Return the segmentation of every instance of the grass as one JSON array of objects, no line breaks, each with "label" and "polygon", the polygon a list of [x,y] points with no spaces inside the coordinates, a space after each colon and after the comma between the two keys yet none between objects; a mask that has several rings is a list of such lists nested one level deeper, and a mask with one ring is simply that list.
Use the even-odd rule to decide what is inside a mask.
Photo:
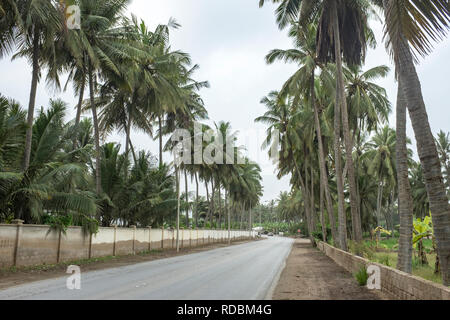
[{"label": "grass", "polygon": [[[372,248],[374,249],[374,253],[372,257],[368,257],[369,260],[375,262],[394,268],[396,268],[398,259],[398,254],[396,245],[398,244],[398,238],[392,238],[388,239],[382,239],[379,244],[379,249],[376,251],[376,242],[369,240],[365,242],[366,247]],[[436,254],[432,252],[432,240],[424,239],[424,245],[429,265],[420,265],[415,258],[413,264],[413,275],[436,283],[442,284],[442,280],[440,274],[434,274],[434,267],[436,259]],[[418,255],[416,251],[414,255]]]},{"label": "grass", "polygon": [[354,275],[357,281],[360,286],[364,286],[367,285],[367,281],[369,277],[366,267],[364,266]]}]

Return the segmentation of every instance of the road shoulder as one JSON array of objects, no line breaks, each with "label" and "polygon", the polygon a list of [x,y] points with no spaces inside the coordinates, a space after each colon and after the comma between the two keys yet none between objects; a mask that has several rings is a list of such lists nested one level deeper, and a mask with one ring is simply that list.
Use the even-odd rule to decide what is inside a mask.
[{"label": "road shoulder", "polygon": [[280,278],[272,296],[273,300],[388,300],[393,298],[378,291],[372,291],[364,287],[359,286],[353,276],[321,252],[312,246],[309,240],[301,239],[297,239],[294,244],[290,254],[286,261],[286,266],[281,274]]}]

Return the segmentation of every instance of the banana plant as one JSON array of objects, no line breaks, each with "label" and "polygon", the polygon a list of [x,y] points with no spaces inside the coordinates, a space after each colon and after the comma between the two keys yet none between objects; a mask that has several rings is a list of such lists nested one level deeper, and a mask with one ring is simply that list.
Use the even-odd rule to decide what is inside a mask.
[{"label": "banana plant", "polygon": [[380,226],[379,226],[373,230],[372,233],[372,240],[375,236],[376,246],[377,249],[379,247],[380,235],[382,234],[391,235],[391,232],[387,230]]},{"label": "banana plant", "polygon": [[[428,261],[424,250],[423,239],[431,237],[433,240],[433,247],[434,251],[436,251],[431,216],[426,216],[423,220],[418,218],[413,221],[413,247],[418,249],[419,258],[422,265],[428,265]],[[439,269],[437,266],[437,270]]]}]

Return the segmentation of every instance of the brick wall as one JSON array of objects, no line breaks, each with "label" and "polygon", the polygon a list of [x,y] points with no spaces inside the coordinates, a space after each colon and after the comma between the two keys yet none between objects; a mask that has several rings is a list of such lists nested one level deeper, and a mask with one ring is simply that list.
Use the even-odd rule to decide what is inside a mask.
[{"label": "brick wall", "polygon": [[353,274],[360,270],[363,267],[367,267],[372,264],[379,267],[381,271],[381,286],[382,290],[402,300],[450,300],[450,288],[403,272],[368,260],[343,251],[333,247],[323,242],[317,242],[317,247],[339,265],[349,272]]}]

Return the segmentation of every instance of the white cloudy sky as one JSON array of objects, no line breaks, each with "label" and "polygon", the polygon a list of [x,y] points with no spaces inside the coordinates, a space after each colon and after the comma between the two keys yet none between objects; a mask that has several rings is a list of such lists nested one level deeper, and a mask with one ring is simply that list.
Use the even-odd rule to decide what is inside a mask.
[{"label": "white cloudy sky", "polygon": [[[264,153],[255,154],[262,141],[258,140],[256,133],[264,131],[264,126],[255,124],[253,120],[264,113],[264,107],[258,103],[269,91],[280,88],[282,84],[295,69],[293,65],[278,64],[270,66],[265,65],[264,58],[265,54],[274,48],[290,48],[291,44],[285,33],[278,30],[273,13],[275,7],[271,5],[259,10],[257,0],[134,0],[131,5],[129,11],[134,13],[152,27],[160,23],[167,23],[170,17],[175,17],[183,27],[172,33],[173,48],[190,53],[193,61],[202,67],[195,77],[199,80],[209,80],[212,88],[203,90],[202,94],[212,121],[230,121],[234,129],[243,132],[252,132],[253,136],[244,140],[250,140],[251,156],[262,164],[265,169],[263,173],[265,193],[262,201],[276,198],[280,191],[289,190],[289,179],[277,180],[273,173],[273,167],[267,167],[268,160]],[[419,75],[421,79],[431,125],[434,133],[440,130],[450,131],[450,117],[447,111],[450,87],[447,77],[449,73],[448,62],[450,55],[449,39],[436,46],[436,51],[418,66]],[[30,87],[31,71],[27,61],[19,60],[12,62],[7,58],[0,61],[0,93],[14,98],[26,106]],[[38,87],[37,106],[46,106],[50,98],[60,97],[73,106],[77,103],[72,91],[56,92],[43,83]],[[374,23],[380,44],[378,49],[370,52],[367,61],[367,67],[383,64],[392,65],[382,43],[382,26]],[[133,138],[135,145],[140,149],[148,149],[157,155],[158,146],[147,137],[135,132]],[[391,72],[388,78],[379,82],[387,89],[391,102],[395,105],[396,85]],[[124,143],[122,136],[114,135],[107,140]],[[394,114],[391,118],[391,124],[395,125]],[[409,128],[408,132],[412,139],[413,131]],[[70,119],[76,114],[71,110]]]}]

